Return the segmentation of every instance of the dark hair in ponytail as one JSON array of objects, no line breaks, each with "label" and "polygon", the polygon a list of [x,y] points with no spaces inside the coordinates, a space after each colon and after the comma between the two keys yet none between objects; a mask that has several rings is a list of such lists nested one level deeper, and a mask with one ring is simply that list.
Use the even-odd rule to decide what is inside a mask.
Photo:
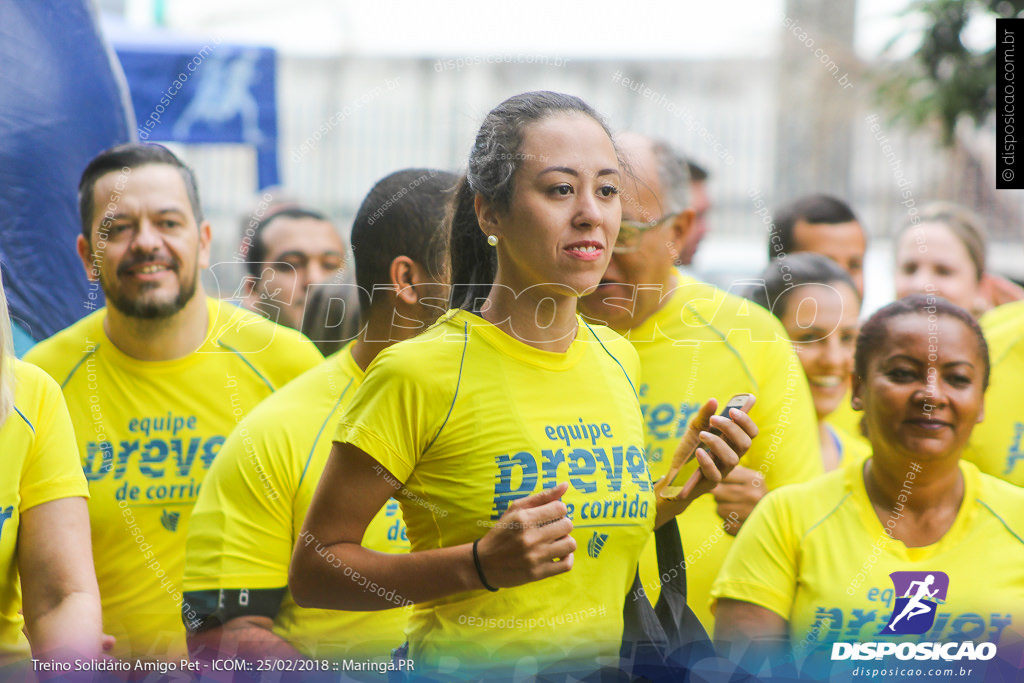
[{"label": "dark hair in ponytail", "polygon": [[475,195],[480,194],[502,211],[509,209],[513,190],[513,178],[523,160],[521,152],[525,128],[555,114],[574,113],[589,116],[600,124],[611,139],[611,131],[598,113],[578,97],[546,91],[518,94],[499,104],[484,118],[469,157],[468,170],[458,183],[447,213],[445,227],[448,235],[451,284],[450,307],[471,310],[478,308],[477,302],[487,297],[495,278],[497,265],[495,249],[489,246],[477,220],[475,208]]}]

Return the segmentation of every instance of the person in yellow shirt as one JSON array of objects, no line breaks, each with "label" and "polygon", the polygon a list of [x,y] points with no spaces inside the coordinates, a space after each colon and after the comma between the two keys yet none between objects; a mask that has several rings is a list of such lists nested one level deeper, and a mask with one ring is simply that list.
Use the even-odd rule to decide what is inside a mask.
[{"label": "person in yellow shirt", "polygon": [[[704,433],[704,441],[723,464],[720,471],[705,448],[696,452],[701,468],[676,499],[658,499],[644,456],[642,417],[636,395],[639,365],[630,345],[608,329],[583,323],[575,313],[578,294],[597,286],[619,229],[621,167],[609,131],[592,108],[573,96],[539,91],[510,97],[485,117],[448,215],[453,310],[419,336],[379,353],[340,422],[333,451],[307,517],[292,561],[289,586],[298,604],[343,609],[391,608],[381,589],[415,603],[406,632],[413,674],[444,680],[582,674],[616,664],[623,639],[623,613],[640,552],[655,525],[666,522],[734,466],[757,430],[747,415],[713,420],[729,441]],[[393,493],[396,483],[409,493],[399,496],[412,550],[408,555],[382,555],[360,545],[369,523]],[[691,428],[682,445],[696,447],[700,432]],[[704,407],[703,425],[715,402]]]},{"label": "person in yellow shirt", "polygon": [[722,656],[759,669],[765,656],[781,667],[798,665],[814,679],[845,679],[847,666],[938,668],[961,665],[974,668],[974,680],[985,680],[985,661],[941,662],[908,661],[882,648],[882,662],[851,658],[864,644],[925,643],[928,656],[938,646],[945,654],[958,653],[963,642],[984,655],[1018,642],[1024,628],[1024,490],[983,473],[960,457],[975,425],[982,419],[984,394],[989,378],[989,358],[984,336],[970,313],[940,298],[916,294],[882,308],[864,324],[857,345],[852,400],[864,412],[873,451],[867,461],[854,462],[815,481],[778,490],[765,498],[740,532],[713,591],[717,612],[715,640]]},{"label": "person in yellow shirt", "polygon": [[1014,321],[1018,321],[1022,310],[1024,310],[1024,303],[1016,302],[1009,302],[992,308],[981,317],[979,321],[983,326],[987,333],[1001,327],[1005,324],[1014,324]]},{"label": "person in yellow shirt", "polygon": [[[736,393],[753,393],[758,399],[750,414],[761,430],[742,464],[714,494],[697,500],[680,519],[680,534],[686,559],[687,602],[710,633],[714,620],[708,608],[710,589],[738,527],[767,490],[813,478],[823,471],[814,425],[814,409],[804,372],[781,324],[770,313],[741,298],[679,273],[674,267],[692,223],[686,170],[667,145],[636,134],[620,135],[619,144],[637,180],[637,192],[623,192],[621,238],[598,290],[580,300],[581,312],[590,320],[607,324],[627,338],[640,356],[643,380],[637,387],[646,428],[645,451],[654,479],[666,475],[676,443],[706,396],[715,396],[723,403]],[[654,603],[658,598],[662,582],[652,537],[640,566],[645,591]]]},{"label": "person in yellow shirt", "polygon": [[897,299],[913,293],[931,293],[942,297],[978,316],[1002,304],[1024,299],[1024,290],[1011,281],[987,270],[988,237],[985,225],[979,216],[963,206],[948,202],[933,202],[925,206],[904,225],[896,241],[896,270],[894,280]]},{"label": "person in yellow shirt", "polygon": [[974,429],[963,458],[974,463],[982,472],[1024,487],[1024,412],[1020,406],[1021,380],[1024,376],[1024,302],[1015,302],[994,308],[979,320],[991,350],[992,382],[986,393],[986,419]]},{"label": "person in yellow shirt", "polygon": [[818,422],[819,440],[825,471],[835,470],[844,459],[862,459],[870,454],[869,445],[861,438],[829,423],[827,419],[842,403],[849,393],[861,301],[849,274],[828,257],[809,252],[802,252],[772,261],[747,293],[748,298],[770,311],[781,321],[795,348],[808,380]]},{"label": "person in yellow shirt", "polygon": [[198,272],[209,264],[210,224],[203,220],[193,175],[170,151],[157,145],[126,144],[101,152],[84,170],[78,193],[84,233],[78,237],[78,250],[89,278],[100,285],[109,304],[36,346],[25,358],[43,369],[61,385],[74,424],[81,463],[89,483],[93,554],[102,599],[104,631],[116,638],[113,655],[123,658],[179,659],[187,653],[181,616],[181,584],[189,516],[205,475],[233,426],[264,397],[323,358],[303,336],[234,306],[204,296]]},{"label": "person in yellow shirt", "polygon": [[[428,169],[407,169],[388,175],[374,186],[358,210],[350,236],[356,257],[355,270],[364,322],[360,337],[262,402],[233,430],[210,470],[194,509],[189,529],[184,579],[185,603],[199,612],[199,625],[189,630],[190,651],[200,658],[290,659],[388,661],[392,650],[403,643],[408,610],[399,607],[374,613],[301,609],[287,591],[287,570],[310,502],[331,449],[331,431],[363,380],[366,367],[385,347],[416,335],[444,311],[448,291],[441,283],[444,257],[437,233],[443,219],[447,193],[457,180],[454,174]],[[372,520],[363,539],[367,547],[380,552],[409,552],[409,543],[397,500],[391,500]],[[373,216],[394,196],[398,196],[376,220]]]},{"label": "person in yellow shirt", "polygon": [[[821,194],[813,194],[800,197],[778,207],[772,212],[769,226],[768,255],[769,260],[803,252],[818,253],[834,261],[851,276],[860,299],[864,298],[864,262],[868,243],[867,232],[850,206],[838,197]],[[860,434],[860,415],[851,409],[848,394],[826,419],[828,423],[857,439]],[[768,209],[758,191],[750,197],[758,215],[768,215]]]},{"label": "person in yellow shirt", "polygon": [[0,681],[35,680],[29,657],[39,660],[40,671],[60,670],[49,667],[64,663],[70,666],[75,659],[92,660],[100,656],[101,624],[99,593],[91,560],[87,507],[88,489],[77,459],[73,429],[64,400],[56,383],[38,368],[15,358],[5,293],[0,282],[0,451],[3,455],[0,482],[0,573],[5,578],[0,584]]}]

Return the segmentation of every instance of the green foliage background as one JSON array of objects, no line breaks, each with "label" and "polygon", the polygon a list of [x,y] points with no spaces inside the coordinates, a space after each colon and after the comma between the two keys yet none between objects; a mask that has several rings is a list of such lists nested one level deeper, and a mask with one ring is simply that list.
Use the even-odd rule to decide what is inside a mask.
[{"label": "green foliage background", "polygon": [[[977,13],[985,13],[1000,18],[1024,17],[1024,0],[917,0],[906,10],[904,14],[923,14],[927,23],[920,43],[909,61],[902,63],[881,78],[878,93],[882,101],[894,110],[894,119],[904,119],[914,126],[922,126],[937,121],[941,126],[944,144],[952,144],[957,123],[968,117],[976,126],[984,124],[995,108],[996,60],[995,35],[991,47],[981,52],[973,51],[964,45],[961,37],[970,20]],[[1017,42],[1020,49],[1019,69],[1024,73],[1024,30]],[[904,35],[900,34],[890,42],[890,47]]]}]

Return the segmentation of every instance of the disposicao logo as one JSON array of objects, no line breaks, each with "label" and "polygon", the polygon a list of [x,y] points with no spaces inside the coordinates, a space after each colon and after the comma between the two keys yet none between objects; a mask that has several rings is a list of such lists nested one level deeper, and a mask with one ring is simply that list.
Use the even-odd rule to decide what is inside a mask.
[{"label": "disposicao logo", "polygon": [[918,635],[926,633],[934,623],[938,604],[946,601],[949,585],[949,578],[945,573],[938,571],[916,572],[893,572],[890,577],[894,585],[896,597],[893,611],[888,622],[879,635]]},{"label": "disposicao logo", "polygon": [[[893,611],[886,625],[878,635],[882,636],[923,635],[934,625],[938,605],[946,601],[949,585],[949,576],[940,570],[890,573],[896,597]],[[963,659],[975,661],[992,659],[997,654],[997,646],[993,643],[975,643],[969,640],[961,642],[901,642],[833,643],[831,660],[876,660],[891,655],[901,660],[933,660],[954,661]]]}]

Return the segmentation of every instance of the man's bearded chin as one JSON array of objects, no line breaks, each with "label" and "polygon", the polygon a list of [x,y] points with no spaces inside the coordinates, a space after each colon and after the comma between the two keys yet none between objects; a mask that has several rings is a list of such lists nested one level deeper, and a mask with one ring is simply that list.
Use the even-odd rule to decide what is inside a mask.
[{"label": "man's bearded chin", "polygon": [[145,287],[142,296],[135,298],[125,295],[122,290],[109,284],[105,279],[101,278],[101,284],[108,304],[124,316],[145,320],[155,320],[171,317],[183,309],[192,299],[196,295],[198,279],[198,269],[186,282],[180,282],[177,296],[170,300],[153,300],[145,295]]}]

